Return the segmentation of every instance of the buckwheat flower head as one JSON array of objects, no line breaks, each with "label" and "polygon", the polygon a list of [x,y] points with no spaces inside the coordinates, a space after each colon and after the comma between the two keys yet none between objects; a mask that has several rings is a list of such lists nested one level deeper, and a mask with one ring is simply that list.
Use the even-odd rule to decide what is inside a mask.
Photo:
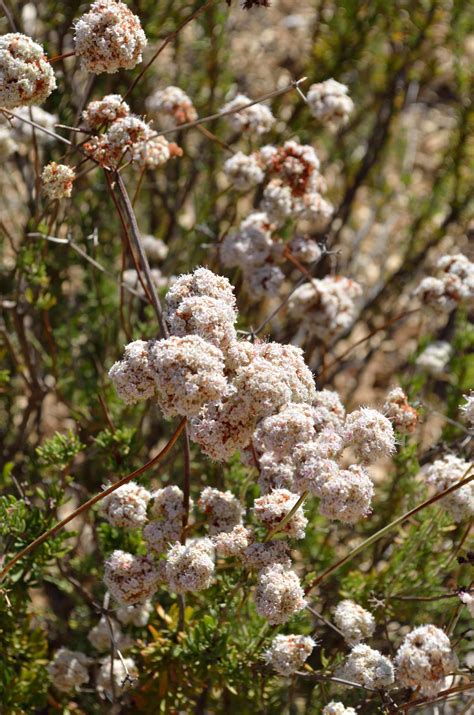
[{"label": "buckwheat flower head", "polygon": [[286,622],[296,613],[303,609],[306,605],[303,591],[297,574],[283,565],[277,563],[264,568],[259,572],[255,596],[256,610],[260,616],[266,618],[270,625],[278,625]]},{"label": "buckwheat flower head", "polygon": [[272,128],[276,121],[272,113],[270,108],[263,104],[257,103],[240,111],[235,111],[253,101],[244,95],[238,94],[235,98],[227,103],[222,107],[221,112],[233,112],[225,117],[234,131],[243,132],[255,133],[259,135],[266,133]]},{"label": "buckwheat flower head", "polygon": [[321,497],[323,486],[330,478],[338,478],[340,475],[340,470],[338,465],[334,460],[329,459],[322,455],[316,441],[296,446],[294,457],[295,467],[293,486],[293,490],[298,493],[307,491],[316,496]]},{"label": "buckwheat flower head", "polygon": [[320,232],[325,230],[332,217],[334,212],[334,208],[332,204],[324,198],[317,192],[308,192],[293,202],[293,212],[300,219],[309,222],[313,231]]},{"label": "buckwheat flower head", "polygon": [[201,493],[198,503],[199,510],[205,514],[208,522],[209,534],[214,535],[223,532],[230,532],[237,525],[241,523],[244,510],[239,500],[229,491],[223,492],[217,489],[210,487],[206,487]]},{"label": "buckwheat flower head", "polygon": [[345,420],[346,414],[345,409],[337,392],[325,389],[317,391],[312,403],[313,407],[313,417],[316,430],[320,431],[328,427],[338,428],[342,426]]},{"label": "buckwheat flower head", "polygon": [[142,246],[149,260],[159,262],[163,261],[167,257],[169,249],[163,240],[152,235],[147,235],[142,237]]},{"label": "buckwheat flower head", "polygon": [[115,646],[120,649],[123,649],[124,636],[117,622],[111,618],[107,618],[103,615],[99,621],[90,631],[87,636],[88,639],[92,646],[99,652],[103,652],[110,649],[112,640],[112,636]]},{"label": "buckwheat flower head", "polygon": [[308,333],[326,341],[350,327],[355,317],[355,301],[362,293],[360,285],[353,280],[340,276],[327,276],[322,279],[315,279],[298,287],[293,293],[288,304],[290,315],[297,316]]},{"label": "buckwheat flower head", "polygon": [[432,698],[444,687],[444,678],[457,667],[457,658],[453,650],[448,636],[440,629],[431,624],[417,627],[408,634],[400,645],[395,658],[395,663],[397,670],[397,678],[405,687],[418,688],[421,694]]},{"label": "buckwheat flower head", "polygon": [[373,635],[375,628],[375,620],[371,613],[351,600],[343,600],[337,606],[334,612],[334,620],[336,625],[343,634],[346,642],[350,645],[357,645],[361,641],[366,639]]},{"label": "buckwheat flower head", "polygon": [[195,334],[183,337],[173,336],[153,343],[149,351],[150,364],[153,370],[157,391],[157,401],[166,417],[177,415],[188,416],[197,415],[204,404],[220,398],[224,395],[227,389],[227,381],[224,375],[224,361],[222,352],[217,348]]},{"label": "buckwheat flower head", "polygon": [[[170,159],[173,154],[171,150],[172,146],[163,136],[154,136],[150,130],[144,138],[133,145],[130,150],[131,156],[131,160],[137,164],[141,168],[154,169],[165,164]],[[182,150],[176,149],[173,155],[179,155]]]},{"label": "buckwheat flower head", "polygon": [[299,635],[277,635],[273,640],[269,648],[264,652],[263,656],[268,664],[277,672],[281,675],[285,676],[289,676],[301,668],[311,654],[316,643],[311,637]]},{"label": "buckwheat flower head", "polygon": [[460,600],[467,608],[471,616],[474,617],[474,596],[467,592],[459,592],[459,596]]},{"label": "buckwheat flower head", "polygon": [[19,149],[18,145],[14,138],[13,138],[11,130],[6,127],[0,126],[0,161],[5,161],[15,152]]},{"label": "buckwheat flower head", "polygon": [[150,598],[156,592],[160,576],[151,559],[147,557],[138,556],[119,550],[115,550],[105,563],[104,576],[104,581],[114,599],[121,605],[130,605],[142,602]]},{"label": "buckwheat flower head", "polygon": [[242,221],[237,231],[228,233],[220,244],[220,259],[225,267],[241,267],[245,269],[252,269],[265,263],[271,255],[273,245],[272,234],[274,227],[266,213],[260,211],[252,213]]},{"label": "buckwheat flower head", "polygon": [[190,438],[200,445],[202,451],[212,459],[219,461],[224,461],[230,458],[235,452],[248,446],[255,427],[256,419],[252,405],[241,400],[238,392],[234,390],[232,394],[222,400],[206,404],[197,417],[191,419],[189,424],[190,430]]},{"label": "buckwheat flower head", "polygon": [[[421,470],[427,479],[427,483],[433,485],[437,493],[439,493],[459,482],[468,472],[470,463],[461,458],[449,454],[440,459],[435,461],[430,465],[426,466]],[[439,504],[450,514],[454,521],[459,522],[474,517],[474,482],[470,482],[459,489],[442,498]]]},{"label": "buckwheat flower head", "polygon": [[336,675],[352,682],[358,683],[368,688],[382,689],[386,689],[394,683],[394,668],[390,659],[379,652],[362,643],[353,647],[350,653],[347,657],[343,665],[336,669]]},{"label": "buckwheat flower head", "polygon": [[175,485],[169,485],[156,491],[152,494],[152,498],[150,510],[151,517],[157,519],[161,518],[167,521],[181,521],[185,513],[184,499],[184,495],[181,489]]},{"label": "buckwheat flower head", "polygon": [[296,467],[294,457],[288,457],[284,458],[278,457],[272,452],[266,452],[260,456],[258,465],[260,472],[258,483],[260,490],[262,494],[268,494],[274,489],[285,488],[294,492],[298,491],[294,487],[294,480]]},{"label": "buckwheat flower head", "polygon": [[[285,489],[276,489],[269,493],[256,499],[254,503],[254,511],[256,519],[263,524],[270,530],[277,526],[296,504],[300,496]],[[281,534],[298,539],[304,538],[306,528],[308,521],[304,514],[303,508],[301,505],[281,530]]]},{"label": "buckwheat flower head", "polygon": [[464,413],[464,417],[468,425],[473,426],[474,428],[474,391],[471,391],[470,393],[463,396],[465,403],[461,405],[460,409]]},{"label": "buckwheat flower head", "polygon": [[116,611],[116,617],[122,624],[127,626],[130,625],[138,627],[143,627],[148,623],[150,615],[153,611],[153,607],[151,601],[148,600],[144,602],[132,605],[119,607]]},{"label": "buckwheat flower head", "polygon": [[171,333],[178,336],[196,335],[211,343],[225,353],[232,343],[238,339],[234,323],[238,320],[235,308],[222,300],[206,296],[192,296],[184,299],[174,310],[165,310],[165,317]]},{"label": "buckwheat flower head", "polygon": [[253,436],[253,445],[258,455],[269,451],[274,453],[276,457],[282,457],[289,456],[298,444],[310,441],[315,435],[312,406],[302,403],[289,403],[282,406],[277,414],[268,416],[259,422]]},{"label": "buckwheat flower head", "polygon": [[155,91],[146,101],[146,105],[149,112],[159,115],[164,115],[171,120],[173,126],[195,121],[198,115],[189,96],[181,89],[175,86],[169,86],[164,89]]},{"label": "buckwheat flower head", "polygon": [[443,278],[438,278],[430,276],[423,278],[419,285],[415,290],[413,295],[419,298],[424,305],[443,312],[448,312],[454,309],[461,299],[461,280],[455,275],[447,276]]},{"label": "buckwheat flower head", "polygon": [[[114,696],[121,696],[128,690],[133,687],[134,682],[138,676],[138,669],[133,659],[129,657],[121,659],[115,656],[112,662],[110,656],[103,660],[97,676],[96,686],[99,694],[112,702]],[[111,678],[113,678],[113,687],[112,689]]]},{"label": "buckwheat flower head", "polygon": [[[96,136],[92,136],[88,141],[84,143],[84,149],[89,156],[93,159],[101,166],[111,168],[116,168],[125,155],[131,151],[143,141],[147,140],[150,136],[151,130],[148,124],[141,118],[133,114],[130,114],[113,122],[106,133]],[[138,161],[141,158],[137,156]]]},{"label": "buckwheat flower head", "polygon": [[283,378],[283,370],[262,356],[257,355],[248,366],[243,367],[236,375],[233,382],[238,398],[242,403],[242,410],[246,409],[246,414],[254,416],[255,420],[273,413],[283,404],[292,401],[293,397],[291,386]]},{"label": "buckwheat flower head", "polygon": [[217,553],[225,557],[238,557],[240,558],[249,545],[253,537],[252,530],[246,527],[241,524],[237,524],[230,532],[223,531],[218,533],[213,536],[212,541]]},{"label": "buckwheat flower head", "polygon": [[333,519],[348,523],[354,523],[366,517],[371,512],[371,502],[374,492],[374,487],[365,469],[359,465],[351,465],[348,470],[339,470],[338,474],[329,478],[322,483],[319,490],[320,496],[320,512],[329,519]]},{"label": "buckwheat flower head", "polygon": [[291,398],[286,402],[292,402],[297,403],[301,402],[312,403],[316,395],[316,389],[313,375],[304,360],[304,355],[301,348],[291,345],[285,345],[274,342],[260,343],[256,345],[257,355],[269,362],[280,371],[280,375],[279,379],[286,384],[291,391]]},{"label": "buckwheat flower head", "polygon": [[174,313],[177,308],[184,299],[192,297],[207,297],[222,301],[232,308],[235,308],[236,302],[234,292],[234,288],[226,277],[217,275],[208,269],[202,267],[197,269],[192,273],[179,276],[167,293],[165,300],[168,314]]},{"label": "buckwheat flower head", "polygon": [[260,205],[260,210],[268,215],[270,221],[278,225],[283,224],[286,220],[294,215],[295,211],[291,187],[284,183],[282,179],[276,178],[270,181],[265,187]]},{"label": "buckwheat flower head", "polygon": [[18,33],[8,33],[0,37],[0,107],[7,109],[43,103],[56,87],[56,82],[53,70],[41,45],[35,42],[28,36]]},{"label": "buckwheat flower head", "polygon": [[44,167],[41,175],[42,187],[43,192],[49,199],[59,199],[71,196],[73,183],[76,177],[75,170],[65,164],[60,164],[52,162]]},{"label": "buckwheat flower head", "polygon": [[110,494],[102,499],[100,507],[100,513],[111,525],[123,528],[133,528],[143,525],[147,520],[147,505],[152,495],[143,487],[133,481],[120,487]]},{"label": "buckwheat flower head", "polygon": [[90,102],[82,114],[82,118],[88,128],[97,130],[103,127],[108,128],[113,122],[126,117],[130,114],[130,108],[128,104],[124,102],[121,95],[117,94],[110,94],[105,96],[101,99]]},{"label": "buckwheat flower head", "polygon": [[323,82],[311,85],[307,94],[307,100],[311,114],[320,121],[336,128],[345,125],[354,107],[352,99],[348,95],[348,88],[344,85],[331,78]]},{"label": "buckwheat flower head", "polygon": [[273,174],[285,184],[290,187],[292,196],[301,196],[319,186],[318,179],[318,171],[320,167],[320,162],[313,147],[309,145],[303,145],[294,140],[289,140],[279,147],[263,147],[260,153],[261,160],[267,170]]},{"label": "buckwheat flower head", "polygon": [[72,693],[89,681],[88,665],[90,661],[83,653],[65,648],[60,648],[55,654],[53,659],[47,667],[48,674],[53,685],[61,692]]},{"label": "buckwheat flower head", "polygon": [[128,404],[132,404],[140,400],[151,398],[155,395],[156,387],[154,377],[154,371],[149,360],[149,343],[139,340],[128,344],[125,348],[124,357],[112,366],[108,374],[114,385],[120,398]]},{"label": "buckwheat flower head", "polygon": [[176,593],[195,592],[209,588],[213,580],[215,567],[214,558],[214,547],[212,541],[207,538],[202,538],[184,545],[177,543],[173,545],[167,555],[166,562],[166,572],[169,588]]},{"label": "buckwheat flower head", "polygon": [[347,416],[344,428],[344,438],[346,442],[352,445],[358,457],[365,462],[370,462],[380,457],[390,455],[395,452],[395,437],[391,421],[377,410],[369,408],[360,408]]},{"label": "buckwheat flower head", "polygon": [[427,346],[424,351],[420,354],[416,360],[416,365],[422,368],[435,377],[442,375],[451,357],[453,350],[452,346],[447,341],[435,341]]},{"label": "buckwheat flower head", "polygon": [[329,426],[324,428],[321,432],[318,433],[315,442],[315,447],[322,458],[329,459],[335,459],[340,456],[345,446],[345,443],[340,429]]},{"label": "buckwheat flower head", "polygon": [[251,299],[256,300],[268,296],[274,296],[278,294],[285,277],[281,269],[277,266],[269,264],[265,264],[245,273],[245,287]]},{"label": "buckwheat flower head", "polygon": [[356,710],[350,706],[346,706],[340,702],[332,701],[324,707],[321,715],[357,715]]},{"label": "buckwheat flower head", "polygon": [[246,547],[242,554],[242,562],[245,568],[259,571],[267,567],[278,563],[287,569],[291,568],[290,550],[287,542],[280,540],[271,540],[266,542],[256,542],[251,544]]},{"label": "buckwheat flower head", "polygon": [[303,263],[316,263],[322,256],[322,250],[316,241],[305,235],[296,235],[289,243],[289,249],[292,255],[298,260]]},{"label": "buckwheat flower head", "polygon": [[385,399],[383,407],[383,411],[385,415],[391,422],[395,429],[399,432],[404,434],[411,433],[415,430],[418,423],[418,412],[409,404],[408,399],[402,388],[398,387],[390,390]]},{"label": "buckwheat flower head", "polygon": [[91,5],[91,9],[75,22],[75,45],[76,55],[81,58],[82,65],[87,71],[97,74],[104,72],[109,73],[114,73],[121,69],[131,69],[142,61],[142,52],[146,46],[147,40],[141,26],[139,18],[131,12],[125,4],[119,0],[98,0]]},{"label": "buckwheat flower head", "polygon": [[179,540],[182,532],[182,523],[177,519],[172,521],[152,521],[145,526],[142,533],[149,549],[159,554],[168,549],[170,545]]},{"label": "buckwheat flower head", "polygon": [[257,157],[253,154],[247,155],[239,151],[223,163],[223,170],[233,187],[239,191],[246,191],[261,183],[264,179],[264,173],[258,161]]}]

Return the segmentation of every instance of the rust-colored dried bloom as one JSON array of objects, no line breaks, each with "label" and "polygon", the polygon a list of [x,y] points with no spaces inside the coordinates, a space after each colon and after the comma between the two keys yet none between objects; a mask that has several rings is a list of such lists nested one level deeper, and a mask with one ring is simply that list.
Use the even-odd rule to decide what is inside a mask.
[{"label": "rust-colored dried bloom", "polygon": [[81,59],[83,67],[87,70],[96,74],[105,73],[114,73],[121,69],[131,69],[142,61],[142,52],[146,46],[147,40],[141,26],[139,18],[130,11],[124,3],[119,0],[98,0],[91,5],[90,10],[81,17],[75,24],[75,41],[76,53]]},{"label": "rust-colored dried bloom", "polygon": [[383,407],[383,411],[386,417],[390,420],[397,431],[404,434],[411,433],[415,430],[418,423],[418,413],[409,403],[406,395],[400,387],[392,389],[387,395]]},{"label": "rust-colored dried bloom", "polygon": [[126,117],[130,114],[130,107],[122,98],[120,94],[112,94],[104,96],[102,99],[90,102],[82,113],[82,117],[87,127],[93,129],[108,128],[113,122]]},{"label": "rust-colored dried bloom", "polygon": [[35,42],[28,36],[18,33],[8,33],[0,37],[0,107],[11,109],[18,107],[42,104],[56,87],[56,81],[52,67],[49,62],[42,46]]},{"label": "rust-colored dried bloom", "polygon": [[76,177],[75,170],[65,164],[60,164],[52,162],[45,166],[41,175],[43,193],[51,199],[59,199],[71,196],[73,183]]}]

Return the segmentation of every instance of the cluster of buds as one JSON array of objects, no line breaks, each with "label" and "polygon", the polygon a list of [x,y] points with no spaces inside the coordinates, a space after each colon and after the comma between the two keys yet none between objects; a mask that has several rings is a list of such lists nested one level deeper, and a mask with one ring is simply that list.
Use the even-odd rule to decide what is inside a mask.
[{"label": "cluster of buds", "polygon": [[352,99],[348,96],[348,87],[331,78],[323,82],[312,85],[309,89],[306,97],[311,114],[322,123],[326,125],[331,129],[336,129],[347,124],[349,117],[353,110],[354,106]]},{"label": "cluster of buds", "polygon": [[462,302],[472,301],[474,297],[474,264],[464,254],[444,255],[438,260],[436,266],[439,273],[439,277],[428,276],[422,280],[414,293],[424,305],[441,312],[449,312],[454,309]]},{"label": "cluster of buds", "polygon": [[64,164],[59,164],[54,161],[45,166],[41,174],[42,188],[43,193],[50,199],[56,199],[67,198],[71,196],[73,184],[76,177],[75,170]]}]

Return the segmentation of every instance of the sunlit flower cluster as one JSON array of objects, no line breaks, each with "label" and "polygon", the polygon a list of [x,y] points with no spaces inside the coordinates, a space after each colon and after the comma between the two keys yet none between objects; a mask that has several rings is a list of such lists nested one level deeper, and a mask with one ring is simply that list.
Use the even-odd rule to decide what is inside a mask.
[{"label": "sunlit flower cluster", "polygon": [[35,42],[28,36],[18,33],[8,33],[0,37],[0,107],[11,109],[43,103],[56,87],[55,75],[42,46]]},{"label": "sunlit flower cluster", "polygon": [[73,183],[76,177],[75,170],[64,164],[60,164],[53,162],[45,166],[41,175],[43,193],[51,199],[58,199],[70,197],[72,192]]}]

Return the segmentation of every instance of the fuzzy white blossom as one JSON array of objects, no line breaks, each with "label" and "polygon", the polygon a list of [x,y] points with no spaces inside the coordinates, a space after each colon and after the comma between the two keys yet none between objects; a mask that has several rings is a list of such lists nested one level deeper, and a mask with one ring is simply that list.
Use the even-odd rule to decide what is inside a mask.
[{"label": "fuzzy white blossom", "polygon": [[253,101],[244,95],[238,94],[235,98],[227,103],[222,107],[221,112],[231,112],[224,117],[235,131],[244,132],[255,133],[259,135],[266,133],[271,129],[276,121],[269,107],[260,103],[256,103],[249,107],[236,111]]},{"label": "fuzzy white blossom", "polygon": [[51,162],[43,168],[41,175],[42,189],[43,193],[50,199],[57,199],[66,198],[71,196],[73,183],[76,177],[75,170],[65,164],[59,164],[55,162]]},{"label": "fuzzy white blossom", "polygon": [[281,675],[288,676],[300,669],[304,664],[311,654],[316,644],[314,640],[310,637],[301,635],[277,635],[273,640],[269,648],[265,651],[263,655],[268,665]]},{"label": "fuzzy white blossom", "polygon": [[189,96],[181,89],[175,86],[169,86],[164,89],[155,91],[146,101],[147,108],[150,113],[159,115],[163,115],[171,121],[171,126],[174,126],[195,121],[198,115]]},{"label": "fuzzy white blossom", "polygon": [[324,389],[317,392],[312,402],[313,408],[313,416],[315,428],[320,431],[327,427],[331,427],[337,429],[343,425],[346,415],[345,409],[341,400],[337,392],[330,390]]},{"label": "fuzzy white blossom", "polygon": [[171,144],[162,136],[154,136],[150,130],[146,130],[144,138],[131,145],[130,150],[131,160],[143,169],[154,169],[165,164],[172,156],[179,156],[182,152],[175,145]]},{"label": "fuzzy white blossom", "polygon": [[242,555],[242,563],[247,569],[259,571],[267,567],[278,563],[287,569],[291,568],[290,549],[288,543],[282,540],[271,540],[264,542],[255,542],[247,546]]},{"label": "fuzzy white blossom", "polygon": [[103,127],[108,128],[113,122],[126,117],[130,114],[130,107],[123,99],[121,95],[117,94],[109,94],[98,100],[91,101],[83,112],[82,117],[85,123],[88,128],[97,130]]},{"label": "fuzzy white blossom", "polygon": [[237,524],[230,532],[223,531],[214,535],[212,540],[217,553],[225,557],[240,557],[250,544],[253,537],[252,530],[246,527],[241,524]]},{"label": "fuzzy white blossom", "polygon": [[143,537],[147,544],[148,548],[158,553],[162,553],[172,544],[179,540],[182,530],[182,523],[178,520],[172,521],[152,521],[145,526],[143,530]]},{"label": "fuzzy white blossom", "polygon": [[113,492],[102,499],[99,512],[108,522],[114,526],[122,528],[131,528],[142,526],[147,520],[147,505],[152,495],[145,488],[132,481],[120,487]]},{"label": "fuzzy white blossom", "polygon": [[361,408],[347,415],[343,433],[345,441],[352,446],[357,456],[365,462],[370,462],[379,458],[393,454],[395,450],[395,437],[393,428],[390,420],[377,410],[369,408]]},{"label": "fuzzy white blossom", "polygon": [[375,621],[373,615],[368,611],[351,600],[347,599],[340,602],[337,606],[334,612],[334,621],[336,625],[343,634],[346,642],[350,645],[356,645],[361,641],[366,639],[373,635],[375,628]]},{"label": "fuzzy white blossom", "polygon": [[150,515],[153,520],[143,528],[143,536],[149,547],[159,553],[163,551],[180,539],[183,526],[183,518],[186,512],[183,493],[180,488],[173,484],[153,492],[150,510]]},{"label": "fuzzy white blossom", "polygon": [[258,458],[258,466],[260,474],[258,482],[259,487],[262,494],[267,494],[274,489],[285,488],[291,491],[299,491],[294,486],[295,471],[296,467],[294,459],[291,457],[284,458],[278,457],[272,452],[266,452]]},{"label": "fuzzy white blossom", "polygon": [[110,701],[117,696],[121,696],[128,690],[133,687],[134,683],[138,676],[138,669],[134,660],[129,657],[121,659],[115,656],[112,662],[110,656],[103,660],[97,676],[96,687],[99,694]]},{"label": "fuzzy white blossom", "polygon": [[261,183],[264,179],[264,172],[261,167],[255,154],[247,155],[239,151],[234,154],[233,156],[226,160],[223,166],[223,170],[233,187],[239,191],[246,191]]},{"label": "fuzzy white blossom", "polygon": [[323,256],[323,251],[317,242],[306,235],[298,235],[293,237],[289,243],[289,249],[293,257],[303,263],[316,263]]},{"label": "fuzzy white blossom", "polygon": [[[276,527],[298,502],[300,496],[285,489],[276,489],[269,493],[256,499],[254,503],[254,511],[256,519],[263,524],[270,530]],[[308,521],[304,514],[303,508],[301,505],[279,532],[291,538],[302,539],[305,535],[305,531]]]},{"label": "fuzzy white blossom", "polygon": [[278,413],[267,417],[259,422],[253,436],[253,445],[258,455],[266,452],[273,452],[277,458],[289,456],[298,444],[310,441],[314,438],[315,434],[312,406],[303,403],[290,403],[281,407]]},{"label": "fuzzy white blossom", "polygon": [[160,574],[150,557],[138,556],[116,549],[105,562],[104,573],[104,582],[114,599],[121,605],[131,605],[145,601],[155,593],[160,579]]},{"label": "fuzzy white blossom", "polygon": [[127,404],[132,404],[138,401],[150,398],[154,396],[156,391],[156,386],[154,378],[154,371],[151,366],[149,359],[149,343],[140,340],[130,343],[126,346],[123,358],[111,367],[108,374],[114,385],[120,398],[124,400]]},{"label": "fuzzy white blossom", "polygon": [[60,648],[55,654],[53,659],[47,667],[48,674],[52,683],[59,691],[71,694],[80,689],[83,685],[89,681],[88,665],[90,661],[83,653],[65,648]]},{"label": "fuzzy white blossom", "polygon": [[178,277],[168,292],[165,299],[168,314],[173,314],[184,299],[194,297],[206,297],[221,301],[235,309],[236,301],[234,293],[234,288],[226,277],[217,275],[205,267],[195,269],[192,274],[184,274]]},{"label": "fuzzy white blossom", "polygon": [[42,104],[56,87],[56,81],[52,67],[42,46],[24,34],[16,33],[8,33],[0,37],[0,107],[7,109],[14,109],[18,107]]},{"label": "fuzzy white blossom", "polygon": [[445,341],[435,341],[426,347],[416,360],[416,365],[421,368],[422,368],[435,377],[437,377],[443,374],[452,355],[453,349],[451,345]]},{"label": "fuzzy white blossom", "polygon": [[179,305],[173,310],[166,310],[165,317],[171,333],[178,336],[196,335],[211,343],[225,353],[238,338],[234,324],[237,318],[236,312],[233,306],[221,300],[206,296],[191,296],[181,301]]},{"label": "fuzzy white blossom", "polygon": [[125,626],[132,625],[138,627],[143,627],[148,623],[150,615],[153,611],[153,607],[151,601],[148,600],[142,603],[139,603],[128,606],[122,606],[117,609],[116,614],[117,619]]},{"label": "fuzzy white blossom", "polygon": [[353,100],[348,96],[348,87],[331,78],[322,82],[311,85],[307,94],[307,100],[311,114],[321,122],[335,128],[345,125],[354,107]]},{"label": "fuzzy white blossom", "polygon": [[322,497],[324,485],[331,479],[339,480],[341,476],[338,464],[333,460],[328,458],[322,454],[317,441],[313,441],[306,444],[297,445],[294,456],[295,469],[293,487],[295,492],[301,493],[307,491],[318,497]]},{"label": "fuzzy white blossom", "polygon": [[415,430],[418,423],[418,412],[409,404],[408,399],[402,388],[397,387],[390,390],[385,399],[383,407],[383,411],[385,415],[391,422],[395,429],[399,432],[403,434],[411,433]]},{"label": "fuzzy white blossom", "polygon": [[[459,482],[463,477],[468,476],[468,471],[471,465],[465,460],[454,455],[448,454],[429,465],[423,468],[422,473],[427,479],[428,484],[433,485],[437,493],[441,492]],[[439,504],[444,507],[456,522],[471,519],[474,515],[474,480],[442,498]]]},{"label": "fuzzy white blossom", "polygon": [[362,293],[361,287],[357,282],[342,276],[327,276],[322,279],[315,279],[298,287],[292,294],[288,304],[290,315],[297,318],[301,321],[302,327],[309,335],[314,335],[324,341],[328,341],[351,326],[355,316],[355,301]]},{"label": "fuzzy white blossom", "polygon": [[423,696],[434,697],[444,686],[444,678],[456,669],[458,661],[447,635],[439,628],[431,624],[417,627],[405,637],[398,650],[395,659],[395,663],[397,670],[397,678],[403,686],[418,689]]},{"label": "fuzzy white blossom", "polygon": [[225,267],[240,267],[247,271],[253,271],[255,267],[263,265],[271,255],[273,246],[272,235],[274,227],[268,216],[265,212],[253,212],[242,221],[237,231],[229,232],[224,238],[220,245],[220,258]]},{"label": "fuzzy white blossom", "polygon": [[356,710],[349,706],[345,706],[342,702],[332,701],[323,708],[321,715],[357,715]]},{"label": "fuzzy white blossom", "polygon": [[185,545],[177,543],[172,546],[166,557],[166,574],[169,588],[176,593],[195,592],[207,589],[212,583],[215,569],[214,556],[214,547],[212,541],[207,538],[202,538]]},{"label": "fuzzy white blossom", "polygon": [[306,606],[306,602],[299,578],[295,572],[281,564],[276,563],[263,569],[258,573],[257,586],[255,595],[256,609],[258,614],[266,619],[270,625],[278,625],[286,622],[296,613],[300,611]]},{"label": "fuzzy white blossom", "polygon": [[394,667],[391,661],[388,657],[384,656],[377,650],[371,648],[364,644],[360,644],[353,647],[350,653],[347,657],[343,665],[336,669],[336,675],[349,681],[358,683],[368,688],[383,689],[389,688],[395,681]]},{"label": "fuzzy white blossom", "polygon": [[295,212],[292,192],[290,186],[284,183],[282,179],[276,178],[270,181],[266,186],[263,192],[262,200],[260,204],[260,210],[268,215],[270,221],[278,225],[282,224],[289,218],[293,216]]},{"label": "fuzzy white blossom", "polygon": [[230,532],[236,526],[241,523],[244,510],[239,500],[229,491],[223,492],[217,489],[210,487],[206,487],[201,493],[198,503],[199,510],[205,514],[208,522],[209,534],[214,535],[223,532]]},{"label": "fuzzy white blossom", "polygon": [[257,300],[264,297],[277,295],[285,278],[284,274],[279,267],[271,264],[265,264],[245,273],[245,287],[252,300]]},{"label": "fuzzy white blossom", "polygon": [[157,402],[166,416],[180,415],[185,416],[197,415],[204,404],[220,398],[227,392],[227,381],[224,375],[224,363],[222,351],[196,335],[190,335],[183,337],[172,336],[166,339],[153,342],[149,350],[149,359],[154,375],[157,391]]},{"label": "fuzzy white blossom", "polygon": [[365,469],[359,465],[352,465],[346,470],[339,470],[338,474],[327,479],[320,487],[320,512],[326,517],[348,523],[354,523],[366,517],[371,512],[371,503],[374,493],[374,487]]},{"label": "fuzzy white blossom", "polygon": [[131,69],[142,61],[142,53],[147,44],[147,40],[139,19],[121,0],[98,0],[91,5],[91,9],[75,22],[75,46],[76,54],[80,57],[83,67],[90,72],[97,74],[105,72],[114,73],[121,69]]},{"label": "fuzzy white blossom", "polygon": [[471,301],[474,297],[474,264],[463,254],[454,254],[441,257],[436,264],[440,273],[439,277],[430,276],[423,278],[414,293],[425,305],[441,312],[448,312],[452,310],[460,303],[464,301]]}]

